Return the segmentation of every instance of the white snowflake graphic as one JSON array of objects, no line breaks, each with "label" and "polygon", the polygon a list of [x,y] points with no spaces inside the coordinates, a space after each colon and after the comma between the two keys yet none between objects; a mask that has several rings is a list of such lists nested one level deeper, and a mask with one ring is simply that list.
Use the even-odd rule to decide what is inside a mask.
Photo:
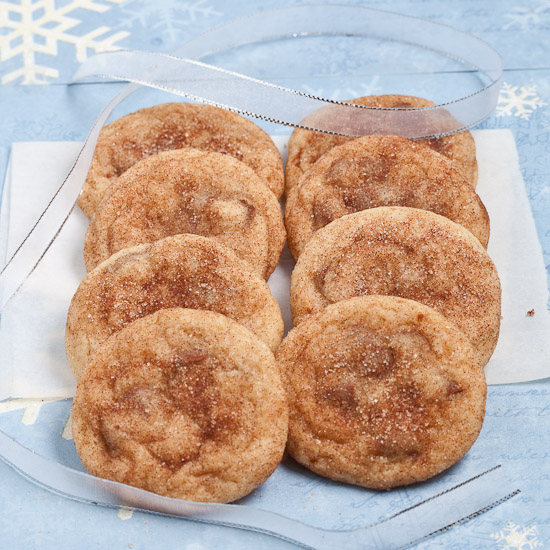
[{"label": "white snowflake graphic", "polygon": [[549,10],[548,6],[543,5],[537,8],[515,7],[510,14],[504,14],[510,21],[504,25],[502,29],[506,30],[514,27],[518,27],[523,30],[527,30],[538,25],[541,21],[541,16],[545,16]]},{"label": "white snowflake graphic", "polygon": [[537,95],[535,86],[514,86],[504,82],[500,95],[496,109],[496,116],[516,116],[523,119],[528,120],[533,111],[546,104]]},{"label": "white snowflake graphic", "polygon": [[490,536],[499,543],[499,548],[502,550],[531,550],[542,546],[536,535],[536,526],[531,526],[522,528],[510,521],[506,525],[506,527],[497,533],[491,534]]},{"label": "white snowflake graphic", "polygon": [[35,58],[39,54],[57,56],[59,43],[66,43],[74,46],[76,59],[81,62],[85,60],[89,52],[98,52],[116,49],[116,43],[127,37],[129,33],[123,31],[112,33],[110,27],[100,26],[83,35],[74,34],[74,28],[83,21],[73,16],[75,11],[80,10],[102,13],[111,8],[105,3],[120,4],[125,0],[71,0],[62,3],[57,0],[21,0],[17,3],[0,0],[0,62],[22,56],[22,66],[2,76],[2,84],[21,79],[21,84],[40,84],[59,76],[59,71],[54,68],[39,64]]},{"label": "white snowflake graphic", "polygon": [[206,4],[206,0],[195,0],[191,2],[178,2],[171,6],[160,5],[149,0],[137,0],[126,3],[119,12],[125,17],[121,27],[130,28],[135,25],[145,28],[163,31],[172,42],[181,38],[180,33],[182,29],[194,25],[205,18],[223,15],[213,7]]}]

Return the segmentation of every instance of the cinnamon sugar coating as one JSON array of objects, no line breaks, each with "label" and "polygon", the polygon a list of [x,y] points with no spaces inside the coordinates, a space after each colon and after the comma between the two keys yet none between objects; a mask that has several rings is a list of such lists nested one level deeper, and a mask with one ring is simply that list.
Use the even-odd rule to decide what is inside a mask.
[{"label": "cinnamon sugar coating", "polygon": [[97,348],[79,382],[73,408],[72,430],[77,451],[87,470],[94,475],[131,485],[166,496],[195,501],[230,502],[242,497],[265,481],[280,462],[285,447],[288,424],[288,409],[278,367],[268,347],[245,328],[224,316],[212,312],[183,309],[165,309],[137,320],[112,336]]},{"label": "cinnamon sugar coating", "polygon": [[295,328],[288,334],[277,352],[289,401],[290,415],[288,451],[297,461],[318,474],[337,480],[376,489],[386,489],[425,480],[441,472],[461,459],[477,438],[484,418],[486,391],[485,379],[477,354],[463,334],[449,321],[431,308],[410,300],[385,296],[367,296],[354,298],[331,305]]},{"label": "cinnamon sugar coating", "polygon": [[78,204],[90,219],[106,190],[123,173],[141,159],[163,151],[190,147],[202,150],[228,154],[247,164],[279,198],[284,191],[284,176],[280,153],[267,133],[251,121],[227,110],[207,105],[184,103],[168,103],[142,109],[115,120],[102,130],[98,140],[91,167]]},{"label": "cinnamon sugar coating", "polygon": [[386,135],[373,135],[353,140],[333,148],[322,156],[302,177],[300,184],[294,187],[287,197],[285,212],[285,221],[289,236],[289,248],[294,258],[298,258],[306,244],[315,231],[344,215],[379,206],[405,206],[429,210],[446,217],[464,226],[478,238],[483,246],[487,246],[489,235],[489,219],[486,209],[472,187],[450,160],[422,144],[396,136]]},{"label": "cinnamon sugar coating", "polygon": [[68,314],[65,339],[67,359],[78,381],[88,359],[96,348],[111,335],[137,319],[165,308],[180,307],[215,311],[235,320],[252,331],[274,351],[280,342],[283,334],[283,323],[280,310],[266,283],[229,249],[210,238],[194,235],[183,234],[164,238],[156,242],[123,249],[95,268],[82,281],[72,299]]},{"label": "cinnamon sugar coating", "polygon": [[470,340],[479,354],[482,365],[487,363],[497,343],[500,324],[501,289],[497,271],[492,261],[477,239],[463,227],[443,217],[428,211],[404,207],[379,207],[344,216],[316,232],[303,251],[292,274],[290,303],[295,326],[332,303],[362,295],[392,295],[414,300],[434,308],[458,326]]},{"label": "cinnamon sugar coating", "polygon": [[252,169],[229,155],[189,149],[181,149],[160,153],[141,160],[118,178],[109,188],[94,214],[85,239],[84,252],[86,268],[90,270],[119,250],[135,245],[154,241],[170,235],[189,233],[211,237],[231,248],[241,258],[247,261],[258,274],[267,279],[277,265],[286,237],[279,202]]},{"label": "cinnamon sugar coating", "polygon": [[[353,138],[311,131],[297,128],[291,135],[288,146],[288,157],[285,172],[286,181],[285,185],[287,195],[294,186],[298,184],[302,175],[310,169],[321,156],[337,145],[341,145]],[[474,188],[477,184],[478,173],[474,139],[469,131],[463,131],[439,138],[427,138],[414,140],[424,144],[450,159],[463,174]],[[404,108],[427,107],[435,105],[431,101],[418,97],[394,94],[396,95],[365,96],[353,99],[349,102],[371,107],[392,108]]]}]

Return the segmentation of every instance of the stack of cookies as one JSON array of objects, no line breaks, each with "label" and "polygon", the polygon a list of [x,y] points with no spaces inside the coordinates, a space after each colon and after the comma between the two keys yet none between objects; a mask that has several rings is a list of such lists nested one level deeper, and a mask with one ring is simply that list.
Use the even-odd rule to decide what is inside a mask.
[{"label": "stack of cookies", "polygon": [[66,330],[66,355],[78,382],[73,411],[73,437],[84,466],[92,473],[167,496],[197,501],[229,502],[240,498],[265,481],[282,459],[288,431],[288,407],[274,353],[284,336],[281,312],[266,283],[279,260],[286,238],[278,197],[282,194],[284,179],[280,154],[267,134],[249,120],[215,107],[186,104],[168,104],[141,110],[118,120],[103,129],[79,204],[91,219],[84,245],[85,264],[89,272],[80,285],[70,305]]},{"label": "stack of cookies", "polygon": [[[297,262],[292,275],[290,296],[294,327],[276,353],[282,369],[290,405],[289,452],[300,463],[323,476],[372,488],[384,489],[425,480],[459,461],[477,438],[484,418],[486,386],[483,370],[497,343],[500,320],[500,284],[496,269],[485,249],[489,236],[489,222],[486,210],[475,192],[477,169],[474,143],[469,131],[438,139],[413,141],[391,135],[372,135],[353,140],[298,129],[290,138],[287,168],[287,199],[285,215],[290,250]],[[432,103],[410,96],[379,96],[353,100],[363,105],[382,108],[425,107]]]},{"label": "stack of cookies", "polygon": [[[103,130],[79,205],[91,219],[83,248],[87,273],[68,309],[66,354],[78,382],[73,415],[74,441],[83,463],[91,473],[168,496],[190,500],[228,502],[241,498],[264,481],[278,465],[285,447],[299,463],[326,477],[380,490],[428,479],[457,462],[476,440],[484,417],[486,389],[483,367],[496,345],[500,318],[500,288],[497,273],[485,250],[489,236],[488,214],[475,191],[477,168],[473,138],[466,132],[439,139],[413,141],[395,136],[372,135],[354,140],[297,129],[290,138],[286,177],[286,232],[278,201],[285,187],[280,155],[268,136],[249,120],[213,107],[185,104],[168,104],[144,109],[113,122]],[[287,236],[291,253],[297,261],[290,288],[294,328],[282,342],[283,324],[280,310],[266,283],[277,264]],[[368,107],[424,107],[431,103],[407,96],[379,96],[354,100]]]}]

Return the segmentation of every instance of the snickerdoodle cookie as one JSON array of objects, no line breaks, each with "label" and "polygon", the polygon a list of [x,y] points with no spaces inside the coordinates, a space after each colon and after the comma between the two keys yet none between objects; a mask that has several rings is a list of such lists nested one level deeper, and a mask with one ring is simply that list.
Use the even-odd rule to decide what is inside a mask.
[{"label": "snickerdoodle cookie", "polygon": [[258,274],[267,279],[277,265],[286,237],[279,204],[273,193],[269,191],[252,169],[229,155],[190,149],[181,149],[160,153],[141,160],[118,178],[117,182],[111,185],[96,210],[89,226],[84,245],[85,266],[90,270],[119,250],[135,245],[154,241],[170,235],[188,233],[211,237],[228,246],[241,258],[247,261]]},{"label": "snickerdoodle cookie", "polygon": [[[324,154],[334,147],[340,145],[353,138],[312,131],[298,128],[291,135],[288,146],[288,157],[286,165],[286,193],[298,183],[302,175]],[[478,173],[474,139],[468,130],[443,137],[419,139],[418,142],[426,144],[431,148],[449,158],[463,173],[472,186],[476,186]],[[431,101],[413,96],[399,95],[381,95],[377,96],[367,96],[349,100],[350,103],[355,103],[368,107],[391,108],[422,108],[435,105]]]},{"label": "snickerdoodle cookie", "polygon": [[109,338],[96,350],[79,382],[73,408],[72,429],[77,451],[86,469],[94,475],[131,485],[165,496],[195,501],[230,502],[242,497],[265,481],[280,462],[285,447],[288,425],[288,408],[278,366],[269,348],[248,330],[229,318],[213,312],[184,309],[165,309],[135,321]]},{"label": "snickerdoodle cookie", "polygon": [[297,461],[313,471],[333,479],[376,489],[387,489],[428,479],[459,461],[477,438],[484,419],[486,391],[485,377],[476,353],[465,336],[441,314],[417,302],[389,296],[363,296],[333,304],[292,330],[280,346],[277,355],[289,399],[290,415],[288,450]]},{"label": "snickerdoodle cookie", "polygon": [[166,103],[137,111],[119,118],[105,127],[100,134],[89,173],[78,203],[87,216],[91,217],[106,190],[119,176],[144,157],[168,150],[190,147],[209,151],[229,154],[251,167],[265,183],[279,197],[283,194],[284,177],[280,153],[267,133],[251,121],[230,111],[207,105],[184,103]]},{"label": "snickerdoodle cookie", "polygon": [[412,299],[434,308],[452,321],[464,332],[480,355],[481,364],[486,365],[497,343],[500,324],[501,289],[497,272],[492,260],[476,238],[465,228],[443,217],[428,211],[404,207],[379,207],[348,215],[338,219],[316,232],[303,251],[292,274],[290,302],[295,325],[332,303],[361,295],[389,295]]},{"label": "snickerdoodle cookie", "polygon": [[84,278],[72,299],[68,314],[65,341],[68,361],[78,381],[90,354],[108,337],[133,321],[161,309],[175,307],[211,310],[222,314],[244,325],[275,351],[283,336],[283,322],[280,310],[265,281],[253,271],[228,248],[212,239],[195,235],[182,234],[165,238],[150,244],[144,244],[121,250],[99,265]]},{"label": "snickerdoodle cookie", "polygon": [[379,206],[406,206],[433,211],[462,225],[472,232],[486,248],[489,236],[489,220],[486,209],[473,188],[451,161],[427,147],[416,142],[392,135],[371,135],[351,141],[333,148],[319,159],[302,177],[300,184],[294,187],[287,197],[285,216],[290,251],[296,259],[315,231],[344,215]]}]

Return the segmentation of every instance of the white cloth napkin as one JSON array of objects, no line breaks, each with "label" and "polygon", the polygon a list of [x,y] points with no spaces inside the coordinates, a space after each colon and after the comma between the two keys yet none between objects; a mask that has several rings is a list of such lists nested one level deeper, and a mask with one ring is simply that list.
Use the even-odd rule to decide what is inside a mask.
[{"label": "white cloth napkin", "polygon": [[[478,191],[489,212],[491,224],[490,254],[498,268],[503,290],[503,316],[498,346],[486,369],[487,379],[490,384],[521,382],[550,376],[550,314],[547,309],[548,291],[542,253],[520,171],[517,152],[512,134],[506,130],[474,131],[479,165]],[[0,328],[0,397],[39,398],[68,397],[74,395],[75,383],[64,354],[64,332],[67,309],[71,298],[85,272],[82,257],[83,241],[87,225],[87,218],[76,208],[58,237],[37,268],[3,313]],[[10,162],[3,195],[0,228],[8,257],[15,250],[69,170],[82,144],[71,142],[26,142],[13,144]],[[291,327],[288,290],[293,261],[285,250],[280,264],[270,279],[269,286],[281,306],[287,330]],[[277,137],[275,142],[285,154],[287,137]],[[534,315],[526,315],[533,309]]]}]

